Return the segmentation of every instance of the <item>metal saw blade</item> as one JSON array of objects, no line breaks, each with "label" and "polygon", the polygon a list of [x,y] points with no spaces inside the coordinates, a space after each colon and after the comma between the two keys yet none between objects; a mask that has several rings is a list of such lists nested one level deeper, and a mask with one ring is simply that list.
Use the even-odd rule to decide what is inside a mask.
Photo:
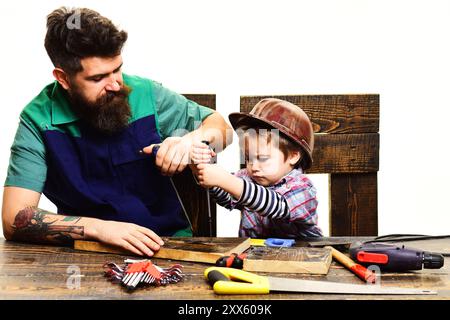
[{"label": "metal saw blade", "polygon": [[314,293],[325,293],[348,294],[366,294],[389,295],[424,295],[437,294],[437,292],[429,290],[409,288],[391,287],[385,287],[375,284],[369,284],[363,285],[343,283],[322,281],[306,280],[272,277],[268,277],[270,287],[270,291],[301,292]]}]

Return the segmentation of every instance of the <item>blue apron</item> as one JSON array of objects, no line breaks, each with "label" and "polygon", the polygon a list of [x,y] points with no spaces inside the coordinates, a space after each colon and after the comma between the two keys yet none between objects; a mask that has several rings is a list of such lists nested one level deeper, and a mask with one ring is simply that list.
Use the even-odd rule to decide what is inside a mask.
[{"label": "blue apron", "polygon": [[139,95],[139,87],[132,87],[135,99],[129,98],[132,111],[138,108],[150,109],[148,114],[130,123],[124,131],[114,136],[100,136],[76,121],[79,137],[63,130],[48,130],[43,132],[48,167],[47,178],[43,194],[58,207],[58,213],[76,216],[83,216],[134,223],[148,228],[162,236],[170,236],[182,229],[189,227],[189,223],[182,211],[177,197],[168,177],[162,176],[156,166],[154,157],[139,152],[142,148],[162,141],[156,126],[152,97],[148,93]]}]

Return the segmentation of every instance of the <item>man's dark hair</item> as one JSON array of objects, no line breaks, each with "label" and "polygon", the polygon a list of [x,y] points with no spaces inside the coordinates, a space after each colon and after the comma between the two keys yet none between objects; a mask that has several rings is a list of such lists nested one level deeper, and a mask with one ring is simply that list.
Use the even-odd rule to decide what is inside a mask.
[{"label": "man's dark hair", "polygon": [[88,57],[113,57],[120,54],[123,46],[127,39],[127,33],[124,31],[119,31],[115,25],[108,19],[102,16],[97,12],[93,10],[85,8],[72,8],[62,7],[55,10],[47,16],[47,31],[45,39],[45,47],[50,58],[55,67],[59,67],[70,75],[74,75],[78,72],[82,71],[81,59]]}]

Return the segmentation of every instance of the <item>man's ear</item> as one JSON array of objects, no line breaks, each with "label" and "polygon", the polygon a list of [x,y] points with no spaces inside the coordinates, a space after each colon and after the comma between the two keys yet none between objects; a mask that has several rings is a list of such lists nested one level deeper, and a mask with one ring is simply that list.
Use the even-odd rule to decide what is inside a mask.
[{"label": "man's ear", "polygon": [[302,156],[300,151],[292,151],[290,152],[289,153],[289,161],[290,165],[294,166],[296,165],[299,160],[300,162],[300,160]]},{"label": "man's ear", "polygon": [[67,90],[71,87],[70,86],[69,78],[66,72],[60,68],[55,68],[53,71],[53,75],[55,78],[64,89]]}]

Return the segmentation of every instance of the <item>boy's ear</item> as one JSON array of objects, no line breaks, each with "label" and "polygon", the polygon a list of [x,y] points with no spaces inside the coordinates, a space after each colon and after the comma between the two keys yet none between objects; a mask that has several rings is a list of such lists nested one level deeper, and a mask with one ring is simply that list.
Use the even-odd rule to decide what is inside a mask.
[{"label": "boy's ear", "polygon": [[64,89],[67,90],[71,87],[70,86],[69,78],[66,72],[60,68],[55,68],[53,71],[53,75],[55,78]]},{"label": "boy's ear", "polygon": [[290,165],[294,166],[299,162],[302,157],[302,155],[300,151],[291,151],[289,155],[289,160]]}]

